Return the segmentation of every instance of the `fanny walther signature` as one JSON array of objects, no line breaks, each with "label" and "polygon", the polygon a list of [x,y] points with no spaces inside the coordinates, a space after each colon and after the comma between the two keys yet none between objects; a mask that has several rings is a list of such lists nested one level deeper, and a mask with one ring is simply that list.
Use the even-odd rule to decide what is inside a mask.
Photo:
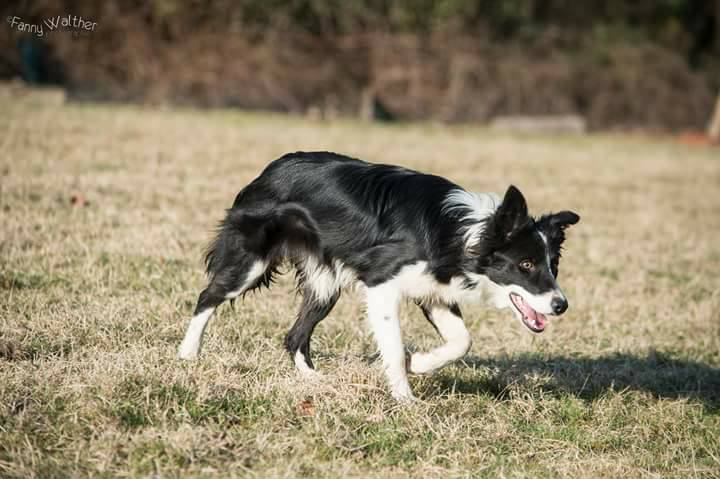
[{"label": "fanny walther signature", "polygon": [[91,32],[95,30],[97,22],[89,21],[74,15],[69,14],[65,16],[50,17],[37,24],[23,22],[21,17],[17,16],[8,16],[7,20],[11,27],[23,32],[31,33],[43,38],[45,34],[44,28],[47,28],[47,32],[52,32],[60,28],[65,29],[72,29],[76,32],[84,31]]}]

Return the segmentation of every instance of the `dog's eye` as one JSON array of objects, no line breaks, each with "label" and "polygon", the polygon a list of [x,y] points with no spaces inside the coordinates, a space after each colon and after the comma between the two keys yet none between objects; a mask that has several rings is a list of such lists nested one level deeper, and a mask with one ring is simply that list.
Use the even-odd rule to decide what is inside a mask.
[{"label": "dog's eye", "polygon": [[519,265],[520,269],[527,271],[532,271],[535,267],[534,263],[530,260],[523,260]]}]

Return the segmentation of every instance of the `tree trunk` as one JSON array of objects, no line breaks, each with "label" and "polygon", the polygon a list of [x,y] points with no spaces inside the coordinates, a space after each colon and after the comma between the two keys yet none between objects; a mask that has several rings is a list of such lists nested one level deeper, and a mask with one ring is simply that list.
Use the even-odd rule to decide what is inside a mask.
[{"label": "tree trunk", "polygon": [[709,137],[712,141],[716,143],[720,142],[720,94],[718,94],[717,100],[715,106],[713,115],[709,125],[707,133]]}]

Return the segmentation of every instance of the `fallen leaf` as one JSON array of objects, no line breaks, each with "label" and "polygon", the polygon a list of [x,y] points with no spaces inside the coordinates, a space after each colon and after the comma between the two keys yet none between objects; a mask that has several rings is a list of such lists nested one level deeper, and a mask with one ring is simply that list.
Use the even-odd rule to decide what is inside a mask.
[{"label": "fallen leaf", "polygon": [[306,399],[298,404],[297,409],[298,414],[306,416],[315,416],[315,408],[313,403],[311,399]]},{"label": "fallen leaf", "polygon": [[78,193],[79,194],[73,194],[70,199],[71,204],[74,206],[83,207],[81,206],[86,206],[90,203],[88,203],[83,195]]}]

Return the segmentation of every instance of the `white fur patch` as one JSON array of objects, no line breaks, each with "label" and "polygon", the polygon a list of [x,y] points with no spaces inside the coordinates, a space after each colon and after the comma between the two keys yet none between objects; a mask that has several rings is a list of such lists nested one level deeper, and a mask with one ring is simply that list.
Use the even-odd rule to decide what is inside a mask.
[{"label": "white fur patch", "polygon": [[467,287],[465,278],[458,276],[452,278],[448,284],[439,283],[427,268],[427,263],[423,261],[410,265],[404,266],[391,281],[404,297],[432,302],[436,300],[446,303],[479,302],[494,301],[497,287],[485,275],[467,274],[467,278],[475,284],[471,289]]},{"label": "white fur patch", "polygon": [[480,240],[485,227],[485,220],[493,214],[497,209],[501,202],[500,197],[493,193],[473,193],[460,189],[456,189],[449,193],[444,201],[443,208],[444,213],[458,215],[460,221],[470,221],[471,225],[467,227],[463,235],[468,247],[475,245]]},{"label": "white fur patch", "polygon": [[237,297],[249,288],[265,271],[268,265],[266,262],[260,261],[256,261],[248,272],[242,286],[238,289],[234,291],[227,293],[225,297],[227,299],[231,299]]},{"label": "white fur patch", "polygon": [[178,358],[185,360],[193,360],[197,359],[201,346],[202,338],[205,328],[215,309],[216,308],[209,308],[192,317],[184,338],[178,350]]},{"label": "white fur patch", "polygon": [[354,272],[340,261],[336,260],[331,267],[320,264],[315,257],[309,256],[300,267],[300,273],[305,284],[313,293],[317,301],[324,302],[328,300],[342,288],[354,281],[356,277]]},{"label": "white fur patch", "polygon": [[299,350],[297,350],[293,358],[297,370],[303,377],[310,378],[320,378],[321,374],[309,366],[303,353]]}]

